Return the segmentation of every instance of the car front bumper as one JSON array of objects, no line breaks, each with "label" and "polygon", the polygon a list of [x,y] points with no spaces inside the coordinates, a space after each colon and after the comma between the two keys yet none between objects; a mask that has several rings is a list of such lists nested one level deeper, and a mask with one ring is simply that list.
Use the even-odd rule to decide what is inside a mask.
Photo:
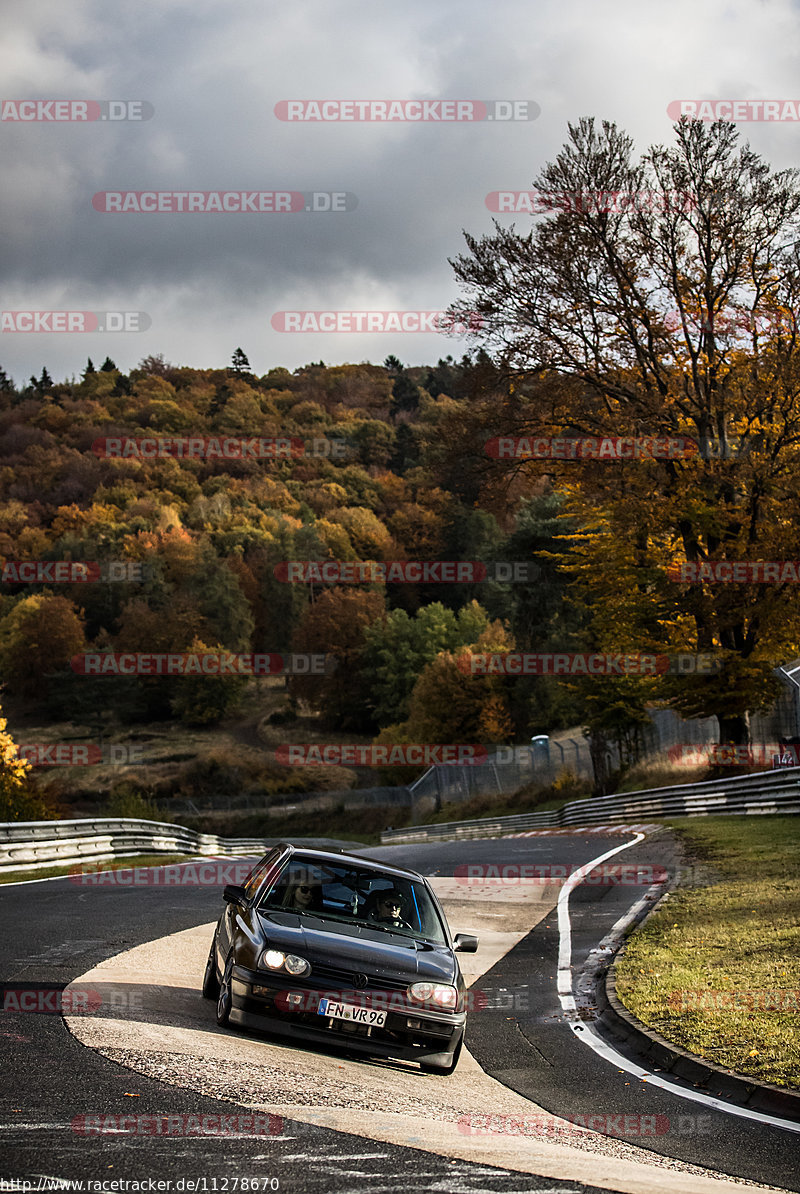
[{"label": "car front bumper", "polygon": [[[466,1021],[466,1012],[446,1012],[412,1006],[402,1007],[398,992],[389,992],[387,1015],[384,1025],[371,1027],[325,1016],[313,1008],[314,1001],[322,997],[341,998],[343,1002],[352,1002],[353,991],[303,987],[289,983],[282,978],[234,965],[232,976],[232,1008],[229,1019],[232,1024],[322,1044],[336,1044],[358,1053],[416,1061],[453,1053],[462,1037]],[[298,1010],[287,1008],[280,995],[298,992],[304,997],[305,1006]],[[379,992],[361,992],[375,1006],[380,1007]]]}]

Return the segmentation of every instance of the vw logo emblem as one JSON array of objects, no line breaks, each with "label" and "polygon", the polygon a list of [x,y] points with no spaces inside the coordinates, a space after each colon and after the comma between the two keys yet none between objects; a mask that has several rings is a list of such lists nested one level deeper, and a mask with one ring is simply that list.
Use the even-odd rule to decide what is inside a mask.
[{"label": "vw logo emblem", "polygon": [[353,984],[355,989],[364,989],[368,984],[368,978],[365,974],[359,973],[353,974]]}]

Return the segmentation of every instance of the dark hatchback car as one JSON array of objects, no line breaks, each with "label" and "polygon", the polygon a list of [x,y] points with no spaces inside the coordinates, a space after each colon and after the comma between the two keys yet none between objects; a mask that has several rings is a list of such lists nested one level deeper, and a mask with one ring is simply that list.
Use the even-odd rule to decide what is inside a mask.
[{"label": "dark hatchback car", "polygon": [[477,937],[460,933],[453,939],[437,898],[423,875],[347,854],[304,849],[284,843],[274,848],[257,863],[241,887],[227,886],[223,894],[227,906],[216,927],[203,982],[204,997],[217,999],[217,1023],[248,1027],[320,1044],[339,1044],[360,1054],[416,1061],[428,1073],[452,1073],[459,1059],[466,1023],[465,986],[455,951],[475,952]]}]

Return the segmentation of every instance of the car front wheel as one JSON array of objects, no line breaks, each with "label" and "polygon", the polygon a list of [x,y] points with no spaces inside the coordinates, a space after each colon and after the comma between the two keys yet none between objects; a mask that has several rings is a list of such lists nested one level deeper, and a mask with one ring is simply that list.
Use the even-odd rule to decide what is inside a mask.
[{"label": "car front wheel", "polygon": [[420,1063],[420,1067],[423,1073],[442,1075],[448,1075],[453,1073],[458,1063],[462,1049],[463,1039],[463,1034],[452,1054],[443,1054],[431,1056],[425,1061]]},{"label": "car front wheel", "polygon": [[228,1024],[232,1005],[232,980],[233,958],[228,956],[220,986],[217,1004],[216,1016],[217,1024],[221,1026]]},{"label": "car front wheel", "polygon": [[220,985],[217,971],[215,953],[215,942],[213,940],[206,965],[202,986],[202,994],[204,998],[211,1000],[215,1000],[219,997]]}]

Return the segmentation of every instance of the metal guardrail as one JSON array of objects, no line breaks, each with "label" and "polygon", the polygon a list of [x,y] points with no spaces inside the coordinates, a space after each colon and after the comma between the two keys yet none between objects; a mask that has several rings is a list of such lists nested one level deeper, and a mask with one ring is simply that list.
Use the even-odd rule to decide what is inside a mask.
[{"label": "metal guardrail", "polygon": [[[418,842],[496,836],[541,828],[578,827],[646,820],[662,817],[747,814],[800,814],[800,767],[787,770],[570,802],[557,811],[487,818],[382,832],[381,843]],[[265,838],[222,838],[171,824],[127,818],[98,818],[74,820],[0,823],[0,870],[33,870],[48,866],[130,857],[141,853],[231,857],[263,854],[268,847]]]},{"label": "metal guardrail", "polygon": [[601,825],[666,817],[749,814],[800,814],[800,767],[784,771],[760,773],[749,776],[573,801],[554,811],[469,820],[387,831],[381,834],[382,844],[420,842],[496,836],[536,829]]},{"label": "metal guardrail", "polygon": [[233,856],[262,855],[267,848],[264,838],[222,838],[166,823],[126,818],[94,818],[74,820],[0,823],[0,870],[33,870],[48,866],[104,860],[141,854],[183,854],[203,856]]}]

